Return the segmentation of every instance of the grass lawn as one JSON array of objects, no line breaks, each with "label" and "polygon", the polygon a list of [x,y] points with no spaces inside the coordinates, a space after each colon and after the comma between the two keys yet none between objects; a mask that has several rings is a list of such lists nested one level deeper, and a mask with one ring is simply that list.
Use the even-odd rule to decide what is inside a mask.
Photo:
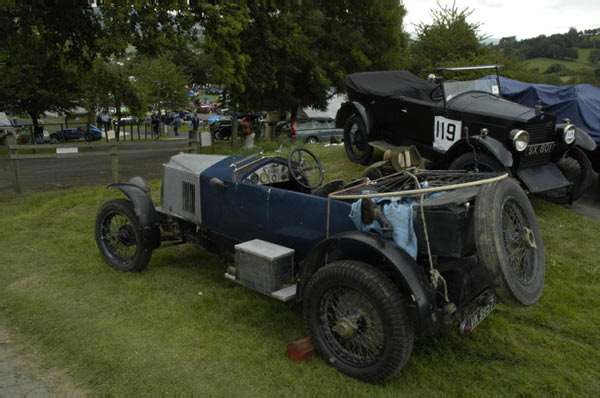
[{"label": "grass lawn", "polygon": [[[5,192],[0,199],[0,240],[4,252],[0,259],[0,317],[22,343],[31,342],[45,368],[65,368],[82,387],[103,395],[138,396],[147,394],[276,396],[287,395],[336,396],[446,396],[536,396],[557,395],[598,396],[600,392],[600,284],[599,247],[600,224],[582,218],[556,205],[532,199],[544,238],[547,274],[542,300],[531,308],[510,308],[502,305],[468,337],[458,337],[456,325],[445,327],[433,338],[418,338],[407,367],[385,386],[372,386],[344,376],[317,357],[306,363],[295,363],[283,356],[288,343],[307,335],[299,304],[278,302],[234,284],[222,277],[228,264],[216,256],[187,245],[156,250],[148,269],[141,273],[121,273],[107,266],[98,252],[93,235],[95,213],[102,203],[121,194],[100,186],[58,191],[35,192],[19,196]],[[328,179],[358,175],[363,168],[347,161],[343,147],[325,148],[311,145],[324,164]],[[154,199],[159,197],[160,181],[151,182]]]}]

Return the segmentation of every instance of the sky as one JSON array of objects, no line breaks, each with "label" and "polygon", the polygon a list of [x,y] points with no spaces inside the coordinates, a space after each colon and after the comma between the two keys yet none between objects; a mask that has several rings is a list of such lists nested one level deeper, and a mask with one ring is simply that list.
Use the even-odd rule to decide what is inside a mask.
[{"label": "sky", "polygon": [[[456,0],[456,7],[460,10],[467,8],[474,10],[467,21],[471,23],[482,23],[479,33],[492,38],[499,39],[503,37],[514,36],[519,40],[538,36],[542,34],[549,35],[556,33],[566,33],[570,27],[575,27],[578,31],[589,29],[600,28],[600,0]],[[429,25],[432,21],[430,9],[439,9],[435,0],[402,0],[407,12],[404,22],[405,30],[410,33],[414,32],[413,24],[424,23]],[[452,6],[452,0],[439,0],[440,4],[446,6]]]}]

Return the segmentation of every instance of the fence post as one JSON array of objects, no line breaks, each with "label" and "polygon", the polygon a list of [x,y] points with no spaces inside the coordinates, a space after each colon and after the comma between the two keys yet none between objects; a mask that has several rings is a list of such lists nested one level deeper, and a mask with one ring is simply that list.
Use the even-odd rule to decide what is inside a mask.
[{"label": "fence post", "polygon": [[[20,164],[19,160],[12,157],[18,154],[18,149],[9,149],[10,158],[10,162],[14,173],[14,187],[16,192],[20,194],[22,191],[20,171]],[[11,134],[6,137],[6,144],[10,147],[12,144],[13,148],[16,146],[16,137]]]},{"label": "fence post", "polygon": [[115,143],[111,146],[111,150],[112,172],[112,182],[116,184],[119,180],[118,165],[118,148],[116,143]]}]

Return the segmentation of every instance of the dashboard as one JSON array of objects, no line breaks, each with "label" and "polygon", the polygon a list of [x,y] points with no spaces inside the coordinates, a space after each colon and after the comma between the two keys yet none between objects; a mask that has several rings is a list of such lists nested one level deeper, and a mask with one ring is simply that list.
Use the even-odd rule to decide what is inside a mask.
[{"label": "dashboard", "polygon": [[281,182],[285,182],[290,181],[290,177],[288,167],[284,165],[276,163],[269,163],[259,168],[248,175],[248,176],[242,181],[260,185],[263,185]]}]

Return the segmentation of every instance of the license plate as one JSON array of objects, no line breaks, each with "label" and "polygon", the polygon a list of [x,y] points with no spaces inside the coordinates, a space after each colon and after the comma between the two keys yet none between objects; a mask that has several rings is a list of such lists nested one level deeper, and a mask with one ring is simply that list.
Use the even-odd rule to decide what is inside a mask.
[{"label": "license plate", "polygon": [[555,144],[554,142],[548,142],[546,143],[534,144],[527,146],[527,156],[531,155],[544,154],[552,152],[553,148],[554,148]]},{"label": "license plate", "polygon": [[482,298],[482,299],[477,307],[461,322],[459,331],[463,335],[467,335],[478,325],[496,308],[497,300],[496,295],[490,294]]}]

